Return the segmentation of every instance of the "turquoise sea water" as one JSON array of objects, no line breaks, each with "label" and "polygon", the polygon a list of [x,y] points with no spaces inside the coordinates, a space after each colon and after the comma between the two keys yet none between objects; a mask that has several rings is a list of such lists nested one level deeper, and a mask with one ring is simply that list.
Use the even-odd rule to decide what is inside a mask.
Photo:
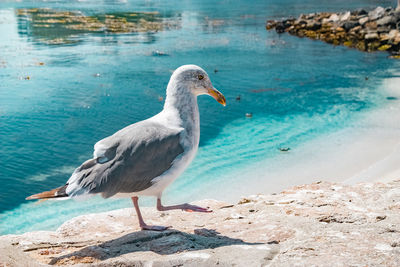
[{"label": "turquoise sea water", "polygon": [[[336,11],[375,6],[377,2],[383,6],[395,5],[395,1],[296,1],[291,0],[247,1],[32,1],[1,1],[0,9],[0,234],[17,233],[42,229],[54,229],[68,219],[80,214],[132,206],[129,200],[103,200],[96,197],[84,202],[70,201],[48,201],[40,204],[24,201],[26,196],[62,185],[77,165],[91,156],[94,143],[123,127],[158,113],[163,105],[159,98],[164,97],[165,89],[172,71],[183,64],[196,64],[207,70],[213,83],[227,98],[227,106],[223,108],[211,98],[203,96],[199,98],[201,117],[201,140],[198,155],[187,171],[164,192],[166,202],[175,203],[211,197],[225,199],[230,193],[229,186],[235,174],[253,163],[280,156],[278,148],[288,146],[292,149],[321,135],[351,126],[360,114],[385,104],[387,95],[378,89],[382,80],[391,76],[390,70],[400,67],[398,62],[388,59],[385,53],[364,53],[343,47],[336,47],[320,42],[265,31],[265,20],[320,11]],[[152,33],[94,33],[86,32],[70,33],[35,26],[36,21],[20,15],[23,8],[52,8],[59,11],[78,11],[85,15],[101,16],[125,12],[153,12],[167,27]],[[208,193],[210,187],[219,188],[219,195]],[[145,199],[144,206],[153,204],[152,200]],[[253,114],[252,119],[244,116],[249,112]],[[241,100],[235,101],[240,94]]]}]

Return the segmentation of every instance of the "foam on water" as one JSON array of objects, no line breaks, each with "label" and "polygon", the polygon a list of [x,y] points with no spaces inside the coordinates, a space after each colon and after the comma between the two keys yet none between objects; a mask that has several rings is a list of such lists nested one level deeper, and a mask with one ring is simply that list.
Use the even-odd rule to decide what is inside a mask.
[{"label": "foam on water", "polygon": [[52,169],[45,173],[39,173],[34,175],[27,178],[28,180],[37,181],[41,181],[39,182],[45,181],[55,175],[70,175],[76,168],[76,166],[61,166],[63,167],[59,167]]}]

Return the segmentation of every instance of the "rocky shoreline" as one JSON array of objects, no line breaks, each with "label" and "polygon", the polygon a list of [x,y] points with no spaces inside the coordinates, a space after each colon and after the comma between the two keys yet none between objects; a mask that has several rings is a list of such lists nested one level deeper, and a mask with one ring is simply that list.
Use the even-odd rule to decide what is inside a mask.
[{"label": "rocky shoreline", "polygon": [[400,9],[384,8],[379,6],[373,10],[369,11],[362,9],[340,13],[331,13],[327,12],[315,13],[305,15],[303,14],[296,18],[289,18],[281,20],[268,20],[266,26],[267,30],[275,29],[278,34],[287,32],[295,36],[321,40],[334,45],[342,45],[369,52],[376,51],[385,51],[389,52],[392,58],[400,58]]},{"label": "rocky shoreline", "polygon": [[41,231],[21,234],[0,236],[0,266],[68,266],[72,265],[87,266],[336,266],[400,266],[400,180],[388,183],[369,183],[350,185],[321,182],[294,187],[278,194],[266,195],[255,195],[243,198],[236,204],[225,203],[212,200],[204,200],[195,204],[212,207],[213,212],[205,214],[191,213],[181,211],[157,212],[155,208],[144,208],[143,212],[149,223],[174,226],[165,232],[141,231],[137,228],[135,214],[131,208],[80,216],[66,222],[55,231]]}]

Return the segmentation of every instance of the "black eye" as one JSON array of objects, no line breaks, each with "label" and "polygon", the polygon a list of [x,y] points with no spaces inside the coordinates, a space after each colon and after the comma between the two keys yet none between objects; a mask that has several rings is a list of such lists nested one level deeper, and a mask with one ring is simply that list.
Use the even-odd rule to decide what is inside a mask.
[{"label": "black eye", "polygon": [[198,74],[198,79],[201,80],[205,77],[204,76],[200,74],[199,76]]}]

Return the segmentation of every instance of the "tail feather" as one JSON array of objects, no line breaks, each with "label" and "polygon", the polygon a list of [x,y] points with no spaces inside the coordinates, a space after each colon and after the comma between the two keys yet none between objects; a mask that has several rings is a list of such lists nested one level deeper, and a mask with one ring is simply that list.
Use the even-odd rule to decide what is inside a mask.
[{"label": "tail feather", "polygon": [[66,189],[68,185],[64,185],[64,186],[56,188],[52,190],[32,195],[26,198],[26,200],[41,199],[45,199],[56,198],[65,197],[69,196],[66,193]]}]

